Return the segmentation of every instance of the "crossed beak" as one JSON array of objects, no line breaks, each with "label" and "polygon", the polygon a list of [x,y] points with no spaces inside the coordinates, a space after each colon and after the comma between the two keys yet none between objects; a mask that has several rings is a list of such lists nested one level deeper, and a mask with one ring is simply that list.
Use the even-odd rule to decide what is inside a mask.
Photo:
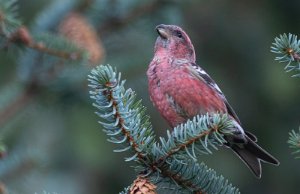
[{"label": "crossed beak", "polygon": [[156,29],[158,33],[161,38],[166,39],[170,36],[170,32],[168,28],[167,29],[167,25],[161,24],[157,26],[156,25]]}]

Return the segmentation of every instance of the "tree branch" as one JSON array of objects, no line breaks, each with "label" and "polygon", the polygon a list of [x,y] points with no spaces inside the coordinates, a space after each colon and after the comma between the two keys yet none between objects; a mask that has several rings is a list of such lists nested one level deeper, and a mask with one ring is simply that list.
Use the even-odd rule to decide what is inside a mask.
[{"label": "tree branch", "polygon": [[48,48],[41,42],[39,43],[33,42],[25,46],[27,46],[28,47],[44,53],[58,57],[70,60],[78,60],[82,57],[80,57],[80,53],[73,52],[73,53],[57,50],[52,49]]},{"label": "tree branch", "polygon": [[27,27],[26,26],[22,26],[15,31],[10,37],[6,37],[4,34],[0,34],[4,37],[7,38],[7,42],[5,46],[6,47],[8,47],[10,43],[18,44],[22,44],[21,45],[38,51],[44,53],[61,58],[69,60],[78,60],[82,57],[80,52],[68,52],[61,50],[57,50],[50,48],[49,48],[42,42],[36,42],[32,37]]}]

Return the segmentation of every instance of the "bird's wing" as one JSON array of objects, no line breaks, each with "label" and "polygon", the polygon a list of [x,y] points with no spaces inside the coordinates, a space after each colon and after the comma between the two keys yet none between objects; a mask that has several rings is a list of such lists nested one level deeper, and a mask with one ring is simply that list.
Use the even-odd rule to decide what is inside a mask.
[{"label": "bird's wing", "polygon": [[225,95],[223,93],[215,82],[200,66],[195,63],[191,63],[190,69],[191,73],[199,79],[200,79],[206,82],[207,85],[209,86],[219,94],[223,100],[226,106],[228,114],[232,116],[240,125],[241,123],[237,115],[231,106],[226,99]]}]

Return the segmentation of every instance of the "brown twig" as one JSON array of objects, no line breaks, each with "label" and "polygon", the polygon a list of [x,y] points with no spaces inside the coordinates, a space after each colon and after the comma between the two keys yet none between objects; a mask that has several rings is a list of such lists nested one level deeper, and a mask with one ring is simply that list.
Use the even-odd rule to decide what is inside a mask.
[{"label": "brown twig", "polygon": [[205,194],[198,186],[193,184],[193,183],[189,181],[191,180],[185,180],[181,178],[180,174],[175,174],[165,169],[161,169],[161,171],[162,175],[163,175],[170,178],[175,181],[178,185],[180,185],[185,188],[191,188],[197,190],[193,192],[196,194]]},{"label": "brown twig", "polygon": [[153,164],[152,169],[159,168],[164,176],[169,177],[177,183],[177,184],[187,188],[192,188],[198,190],[193,193],[197,194],[205,194],[203,191],[191,182],[189,180],[185,180],[181,178],[180,174],[175,174],[165,169],[161,168],[159,164],[162,162],[166,161],[167,157],[168,158],[179,151],[182,150],[193,143],[217,130],[213,127],[201,133],[197,136],[184,143],[183,143],[172,149],[162,157],[160,158]]},{"label": "brown twig", "polygon": [[26,26],[22,26],[15,31],[10,37],[5,37],[8,39],[8,43],[6,44],[12,43],[21,44],[29,48],[37,50],[37,51],[51,55],[65,59],[72,60],[78,60],[81,58],[81,54],[77,52],[67,52],[60,50],[56,50],[48,47],[42,42],[36,42],[32,37],[27,27]]},{"label": "brown twig", "polygon": [[193,138],[189,139],[190,140],[186,142],[178,145],[179,146],[172,149],[168,152],[161,158],[160,158],[157,160],[159,164],[159,161],[164,161],[168,158],[172,156],[174,154],[178,153],[178,151],[182,150],[189,146],[190,145],[191,145],[197,141],[198,141],[203,137],[208,135],[215,131],[214,129],[211,129],[207,130],[201,133],[197,136]]},{"label": "brown twig", "polygon": [[[41,52],[41,53],[45,53],[65,59],[67,59],[76,60],[80,58],[80,53],[71,53],[63,51],[56,50],[46,47],[44,43],[40,42],[35,42],[32,38],[28,30],[25,26],[21,26],[17,31],[8,38],[8,43],[12,43],[21,44],[29,48],[31,48]],[[3,126],[10,119],[27,105],[29,104],[33,97],[36,93],[36,90],[38,86],[34,77],[32,77],[30,82],[25,88],[23,92],[13,101],[2,110],[0,110],[0,126]],[[52,75],[51,72],[52,69],[49,70],[49,75],[55,78],[56,72]]]},{"label": "brown twig", "polygon": [[[124,118],[122,118],[120,113],[119,110],[117,100],[113,98],[113,94],[112,90],[108,90],[108,94],[106,95],[109,102],[112,101],[113,108],[116,110],[115,117],[119,122],[118,126],[121,130],[124,135],[127,139],[127,140],[130,144],[135,153],[136,153],[139,160],[143,161],[145,160],[144,153],[142,153],[139,149],[138,143],[136,142],[129,131],[124,128]],[[115,84],[108,82],[110,83],[106,83],[106,86],[112,86]]]},{"label": "brown twig", "polygon": [[80,53],[73,52],[73,53],[57,50],[56,50],[46,47],[44,43],[40,42],[36,43],[37,42],[31,42],[30,44],[26,45],[28,47],[44,53],[66,59],[72,60],[76,60],[80,59]]}]

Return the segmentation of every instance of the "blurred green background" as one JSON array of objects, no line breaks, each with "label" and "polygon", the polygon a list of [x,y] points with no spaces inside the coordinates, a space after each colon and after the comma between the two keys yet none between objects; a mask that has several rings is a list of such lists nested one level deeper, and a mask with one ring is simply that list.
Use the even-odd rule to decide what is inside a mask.
[{"label": "blurred green background", "polygon": [[[182,1],[136,0],[86,0],[90,5],[81,12],[96,29],[106,53],[106,57],[102,59],[102,64],[110,64],[122,72],[122,78],[127,80],[126,87],[135,90],[147,108],[154,128],[159,135],[164,136],[168,127],[153,106],[148,97],[146,70],[153,56],[153,48],[156,37],[155,26],[162,23],[179,25],[188,33],[196,49],[197,61],[211,76],[218,84],[239,116],[244,128],[257,135],[259,144],[279,159],[281,163],[279,167],[263,164],[262,180],[257,180],[240,160],[230,150],[222,149],[212,155],[199,158],[209,166],[227,178],[245,194],[255,193],[262,194],[299,194],[300,160],[295,160],[286,142],[290,129],[297,129],[300,123],[299,92],[300,80],[283,71],[284,65],[274,61],[274,54],[270,53],[270,46],[276,36],[289,32],[300,35],[299,0],[280,0],[250,1],[228,0],[203,1],[191,0]],[[43,82],[36,93],[24,105],[17,104],[15,113],[0,125],[0,133],[3,141],[7,148],[7,156],[0,160],[0,179],[10,193],[30,194],[46,192],[62,194],[103,194],[117,193],[134,181],[135,173],[131,167],[132,163],[124,163],[124,154],[113,153],[114,145],[106,141],[106,137],[97,121],[87,87],[87,76],[92,67],[67,64],[62,72],[58,72],[52,80]],[[22,49],[17,52],[12,48],[0,50],[0,113],[22,94],[22,89],[29,78],[28,69],[34,64],[43,63],[42,59],[31,61],[24,58],[30,49]],[[19,16],[31,32],[48,31],[56,33],[56,29],[65,14],[78,2],[69,0],[52,1],[19,0]],[[39,72],[42,80],[44,74]]]}]

